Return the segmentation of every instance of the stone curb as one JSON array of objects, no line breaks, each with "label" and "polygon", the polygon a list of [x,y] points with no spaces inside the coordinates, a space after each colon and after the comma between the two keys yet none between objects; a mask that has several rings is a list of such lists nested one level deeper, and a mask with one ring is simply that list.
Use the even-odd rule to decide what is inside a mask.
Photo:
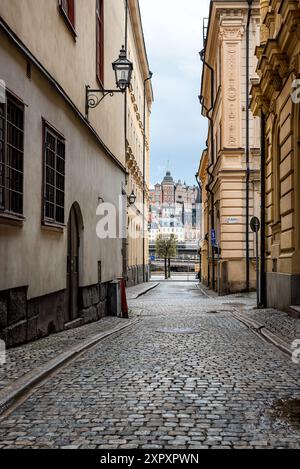
[{"label": "stone curb", "polygon": [[150,291],[154,289],[158,286],[159,286],[160,283],[159,282],[155,283],[155,284],[148,287],[144,290],[136,295],[128,299],[130,300],[128,301],[132,300],[140,298],[140,297],[145,295],[146,294]]},{"label": "stone curb", "polygon": [[256,333],[260,335],[266,340],[274,345],[278,348],[283,352],[292,358],[292,351],[290,345],[286,342],[273,333],[267,328],[263,325],[252,319],[246,317],[238,311],[234,310],[232,314],[234,317],[245,325],[250,329],[255,331]]},{"label": "stone curb", "polygon": [[85,340],[81,343],[60,354],[55,358],[37,367],[16,380],[11,384],[0,391],[0,420],[2,414],[8,410],[14,404],[34,386],[44,381],[47,377],[49,375],[63,366],[82,353],[93,347],[95,345],[105,339],[126,329],[140,321],[140,316],[137,319],[131,320],[124,325],[116,327],[108,331],[97,334],[90,338]]},{"label": "stone curb", "polygon": [[201,293],[207,298],[211,298],[211,297],[204,289],[201,285],[201,284],[198,283],[197,285],[198,291],[199,289]]}]

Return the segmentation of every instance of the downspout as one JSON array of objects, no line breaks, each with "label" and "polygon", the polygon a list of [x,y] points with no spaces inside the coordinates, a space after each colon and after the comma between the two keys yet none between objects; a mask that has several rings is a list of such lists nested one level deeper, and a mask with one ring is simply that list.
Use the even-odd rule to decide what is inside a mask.
[{"label": "downspout", "polygon": [[[211,162],[207,169],[207,173],[209,176],[210,180],[206,188],[209,193],[211,197],[211,230],[214,230],[215,226],[214,213],[214,194],[211,189],[211,185],[214,181],[214,176],[210,170],[214,165],[215,161],[214,146],[214,135],[213,114],[215,102],[214,90],[215,88],[215,75],[214,70],[212,66],[206,62],[205,57],[205,50],[200,51],[200,57],[203,65],[207,67],[211,73],[211,108],[209,109],[205,108],[203,97],[200,97],[200,101],[207,113],[207,117],[210,121],[211,151]],[[212,288],[215,289],[215,252],[212,247]]]},{"label": "downspout", "polygon": [[265,134],[266,126],[266,119],[265,115],[262,110],[261,115],[261,178],[261,248],[261,257],[260,280],[260,307],[265,309],[266,305],[266,268],[265,247],[265,243],[266,239],[265,232],[266,225],[265,218],[266,187],[265,179],[266,171],[265,172],[266,154]]},{"label": "downspout", "polygon": [[248,4],[248,12],[246,34],[246,291],[250,292],[250,228],[249,224],[250,218],[250,111],[250,44],[250,24],[252,9],[253,0],[247,0]]},{"label": "downspout", "polygon": [[[202,264],[201,249],[199,245],[199,281],[201,284],[202,280]],[[197,172],[195,176],[195,177],[197,184],[199,188],[200,199],[200,203],[202,203],[202,185],[199,179],[199,176]],[[200,227],[201,229],[201,225],[200,223]],[[197,208],[197,205],[196,206]]]},{"label": "downspout", "polygon": [[201,183],[199,179],[198,174],[195,175],[195,176],[197,184],[199,188],[200,194],[200,198],[202,193],[202,188]]},{"label": "downspout", "polygon": [[[209,177],[209,181],[207,185],[206,184],[205,189],[210,196],[213,207],[214,207],[214,194],[212,190],[211,191],[210,186],[214,181],[214,177],[210,170],[214,164],[211,162],[206,169],[206,173],[207,173]],[[204,102],[204,98],[201,96],[199,96],[199,100],[207,114],[207,117],[211,124],[211,129],[213,125],[212,123],[212,119],[209,114],[213,109],[213,108],[209,109],[205,106]],[[210,220],[209,211],[209,205],[208,207],[207,215],[207,219],[208,233],[209,231]],[[213,279],[212,284],[213,289],[214,287],[215,273],[214,265],[213,263],[212,274]],[[208,261],[208,286],[210,286],[210,266]],[[209,232],[208,234],[208,251],[209,249]],[[213,220],[212,227],[214,227],[214,218]],[[207,149],[208,147],[208,140],[206,143]],[[214,260],[214,250],[212,259]],[[214,142],[211,143],[214,145]],[[214,210],[214,208],[211,209]],[[209,200],[209,195],[208,198]]]},{"label": "downspout", "polygon": [[[126,236],[122,243],[123,267],[123,276],[126,282],[127,280],[127,273],[128,267],[127,263],[128,245],[128,237],[127,239],[128,234],[127,229],[128,231],[127,222],[127,194],[126,196],[126,217],[125,221],[126,225]],[[127,140],[127,125],[128,127],[127,119],[127,96],[128,90],[124,93],[124,124],[125,146],[125,168],[126,166]],[[125,36],[124,41],[125,45],[126,55],[127,57],[128,41],[128,0],[125,0]],[[128,177],[126,174],[126,179]],[[127,180],[126,183],[127,185]]]},{"label": "downspout", "polygon": [[150,71],[149,70],[149,75],[144,81],[144,99],[143,122],[143,242],[142,246],[143,250],[143,282],[145,283],[146,279],[145,272],[145,263],[146,265],[145,256],[145,200],[146,184],[145,179],[146,181],[146,85],[148,81],[152,79],[153,75],[154,74]]}]

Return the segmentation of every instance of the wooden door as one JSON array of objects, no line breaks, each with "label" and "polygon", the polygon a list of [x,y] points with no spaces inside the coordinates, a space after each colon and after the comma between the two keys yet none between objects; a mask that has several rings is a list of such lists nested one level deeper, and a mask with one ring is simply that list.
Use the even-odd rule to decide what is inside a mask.
[{"label": "wooden door", "polygon": [[68,305],[66,313],[66,322],[74,321],[78,316],[78,301],[79,279],[79,245],[80,241],[78,227],[78,222],[76,212],[74,207],[72,207],[70,213],[68,225],[68,246],[67,269],[67,299]]}]

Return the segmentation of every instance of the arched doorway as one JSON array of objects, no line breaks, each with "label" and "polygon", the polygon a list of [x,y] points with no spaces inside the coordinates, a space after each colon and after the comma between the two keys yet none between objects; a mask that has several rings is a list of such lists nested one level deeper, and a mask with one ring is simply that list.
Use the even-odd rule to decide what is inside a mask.
[{"label": "arched doorway", "polygon": [[68,226],[67,258],[67,304],[65,320],[66,323],[73,321],[78,318],[79,312],[79,303],[78,299],[79,295],[79,279],[80,259],[79,255],[80,245],[80,235],[82,228],[82,222],[81,211],[79,206],[76,202],[71,208],[69,217]]}]

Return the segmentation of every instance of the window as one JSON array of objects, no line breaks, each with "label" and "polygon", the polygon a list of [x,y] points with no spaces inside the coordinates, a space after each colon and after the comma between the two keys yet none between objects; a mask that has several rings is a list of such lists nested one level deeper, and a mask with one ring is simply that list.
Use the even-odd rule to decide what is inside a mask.
[{"label": "window", "polygon": [[64,204],[65,182],[65,141],[63,137],[58,134],[45,123],[44,132],[45,151],[44,160],[44,221],[52,223],[64,224]]},{"label": "window", "polygon": [[104,11],[103,0],[96,0],[96,22],[97,20],[96,29],[97,33],[96,42],[96,55],[97,53],[96,62],[96,70],[97,78],[103,86],[104,82]]},{"label": "window", "polygon": [[23,183],[24,161],[24,105],[10,95],[6,96],[6,104],[0,103],[0,211],[18,215],[23,215]]},{"label": "window", "polygon": [[75,0],[60,0],[60,2],[59,4],[62,12],[65,18],[72,27],[74,30],[75,28]]}]

